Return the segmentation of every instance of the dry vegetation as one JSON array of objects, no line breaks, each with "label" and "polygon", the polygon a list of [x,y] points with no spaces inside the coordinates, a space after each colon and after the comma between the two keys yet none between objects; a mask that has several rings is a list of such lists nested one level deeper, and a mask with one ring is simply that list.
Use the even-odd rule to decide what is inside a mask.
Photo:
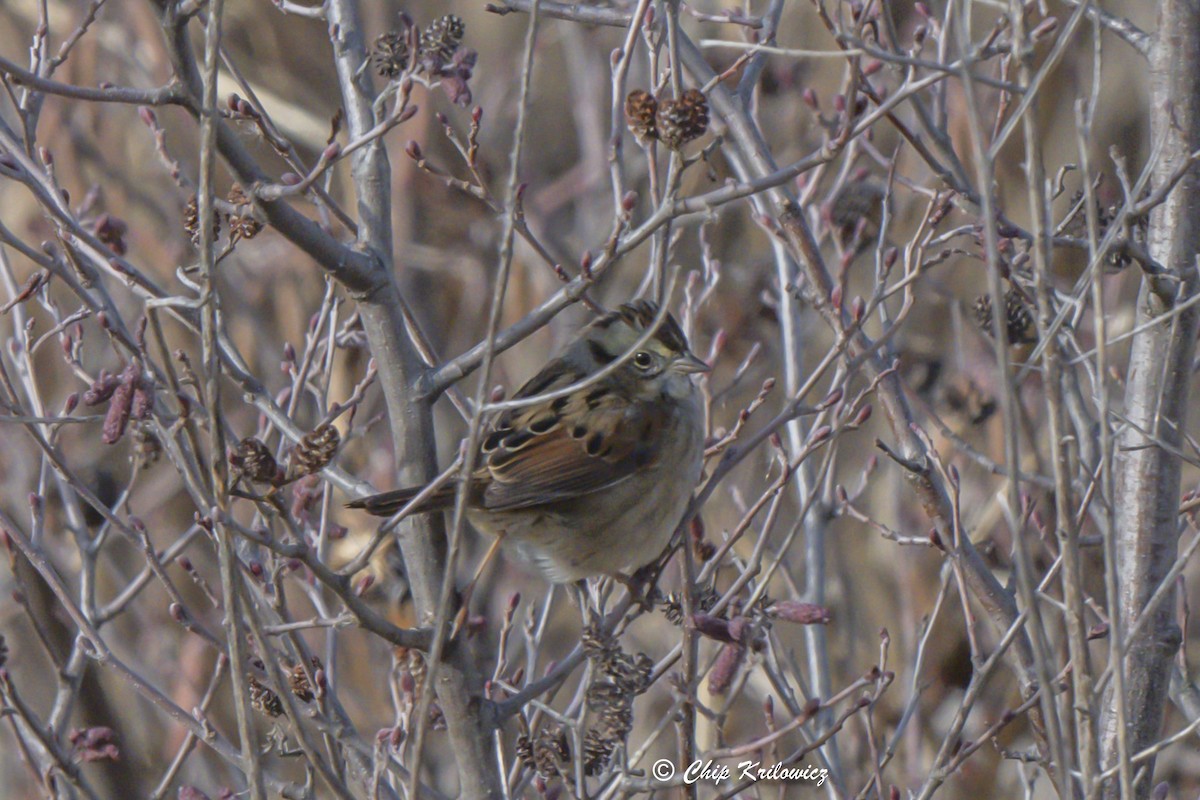
[{"label": "dry vegetation", "polygon": [[[1184,2],[1087,4],[956,0],[754,1],[473,2],[9,0],[0,5],[0,508],[0,794],[6,798],[711,797],[1195,797],[1200,788],[1200,693],[1191,682],[1200,476],[1192,403],[1200,211],[1190,167],[1200,150],[1200,11]],[[713,371],[703,382],[711,424],[706,477],[644,604],[608,582],[591,587],[603,620],[585,629],[568,596],[503,559],[487,569],[453,640],[457,598],[488,544],[454,519],[411,518],[390,529],[342,506],[352,496],[454,474],[461,444],[501,387],[515,388],[594,312],[639,295],[665,296]],[[811,768],[825,779],[743,781],[735,768],[744,760]],[[734,774],[685,783],[684,767],[712,760]]]}]

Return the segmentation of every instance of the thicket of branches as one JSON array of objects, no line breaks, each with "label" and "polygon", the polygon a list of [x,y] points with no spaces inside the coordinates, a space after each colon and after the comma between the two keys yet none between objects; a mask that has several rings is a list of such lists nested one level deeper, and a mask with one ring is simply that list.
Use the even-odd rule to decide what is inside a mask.
[{"label": "thicket of branches", "polygon": [[[356,0],[17,2],[0,6],[0,527],[7,563],[0,571],[0,784],[6,797],[838,797],[1190,798],[1200,789],[1200,692],[1190,679],[1200,448],[1191,432],[1200,247],[1200,8],[1181,0],[1123,10],[1076,3],[749,0],[731,9],[704,1],[361,3]],[[500,401],[593,314],[639,295],[666,301],[713,372],[702,380],[709,432],[705,477],[644,599],[607,580],[591,587],[598,620],[586,626],[567,596],[507,561],[491,565],[464,610],[459,595],[487,547],[459,518],[426,514],[383,526],[342,504],[377,489],[454,479]],[[805,778],[753,781],[735,767],[743,761],[810,769]],[[689,781],[689,765],[712,762],[732,775]]]}]

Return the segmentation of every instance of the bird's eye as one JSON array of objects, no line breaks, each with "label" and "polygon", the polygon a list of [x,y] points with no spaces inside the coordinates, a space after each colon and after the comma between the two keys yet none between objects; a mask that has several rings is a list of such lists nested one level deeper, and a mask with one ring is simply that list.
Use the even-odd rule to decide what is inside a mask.
[{"label": "bird's eye", "polygon": [[634,357],[634,365],[643,370],[651,368],[653,360],[650,354],[644,351],[638,351]]}]

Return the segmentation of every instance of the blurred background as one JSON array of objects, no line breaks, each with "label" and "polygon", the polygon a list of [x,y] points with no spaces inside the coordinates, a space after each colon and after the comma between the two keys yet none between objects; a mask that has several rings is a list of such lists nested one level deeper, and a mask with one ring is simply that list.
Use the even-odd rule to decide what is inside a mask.
[{"label": "blurred background", "polygon": [[[874,734],[886,742],[911,700],[913,707],[884,779],[905,793],[921,786],[973,672],[963,610],[940,550],[889,541],[877,528],[839,512],[834,486],[858,492],[855,508],[902,536],[922,538],[930,525],[901,473],[872,443],[890,436],[878,410],[869,424],[843,434],[813,493],[827,533],[826,641],[834,692],[879,663],[881,629],[887,629],[895,681],[873,709]],[[494,195],[501,196],[514,125],[526,15],[491,15],[481,2],[380,2],[361,4],[368,40],[395,28],[403,11],[421,27],[450,12],[465,22],[464,44],[478,51],[469,107],[456,106],[440,89],[415,89],[416,116],[389,134],[398,281],[439,358],[456,356],[484,337],[502,224],[488,204],[457,190],[404,154],[411,140],[437,168],[462,179],[470,177],[445,128],[465,137],[472,107],[480,107],[478,171]],[[914,283],[914,309],[891,342],[910,400],[940,453],[961,472],[963,525],[1004,583],[1010,578],[1012,541],[997,498],[1005,484],[986,464],[1004,462],[991,341],[975,322],[974,302],[988,290],[978,236],[947,239],[944,254]],[[176,271],[198,259],[181,220],[196,186],[198,138],[193,118],[178,108],[157,108],[161,144],[134,107],[47,97],[38,124],[38,142],[52,151],[54,175],[82,219],[119,218],[126,257],[162,286],[179,287]],[[621,29],[544,19],[537,44],[527,144],[520,170],[528,224],[571,275],[586,253],[598,256],[611,232],[609,56],[625,36]],[[670,262],[696,274],[691,290],[712,289],[693,307],[692,349],[717,358],[710,382],[712,436],[720,438],[771,377],[781,381],[748,428],[767,422],[784,403],[775,251],[744,200],[677,223]],[[886,121],[836,159],[797,180],[830,263],[843,265],[848,296],[870,294],[880,254],[911,241],[940,182]],[[230,60],[305,163],[313,164],[327,143],[340,100],[325,23],[281,12],[266,0],[227,2],[223,38]],[[1091,30],[1073,38],[1034,107],[1050,176],[1080,161],[1074,104],[1095,90],[1096,113],[1087,148],[1105,208],[1121,199],[1109,152],[1118,153],[1137,176],[1148,154],[1147,67],[1140,55],[1105,33],[1099,86],[1094,86]],[[285,347],[301,349],[329,285],[312,260],[268,227],[220,264],[220,287],[227,330],[251,369],[274,395],[289,386]],[[169,458],[156,455],[152,435],[132,433],[113,446],[100,443],[98,423],[61,426],[56,442],[77,476],[102,499],[143,520],[156,549],[168,548],[191,528],[195,508]],[[71,728],[112,727],[121,757],[81,766],[102,797],[150,797],[185,735],[113,673],[91,669],[70,719]],[[789,163],[819,149],[835,126],[837,100],[846,89],[845,59],[771,55],[753,102],[777,163]],[[153,581],[105,630],[111,646],[186,710],[201,703],[217,654],[171,618],[167,593]],[[63,83],[154,88],[172,75],[152,4],[107,2],[54,77]],[[73,628],[37,579],[17,585],[17,558],[0,571],[0,630],[8,644],[7,671],[27,704],[44,715],[55,702],[54,662],[70,649]],[[542,671],[579,641],[579,611],[520,567],[501,559],[487,571],[472,608],[490,675],[504,606],[520,591],[515,631],[545,626],[534,667]],[[327,665],[347,715],[366,740],[397,724],[406,658],[376,636],[354,628],[339,631],[336,659]],[[69,583],[76,558],[43,456],[22,425],[2,424],[0,436],[0,504],[11,519],[30,522],[30,492],[45,497],[43,544]],[[1050,783],[1013,755],[1032,746],[1026,720],[1019,719],[948,778],[943,797],[1051,797]],[[754,654],[732,695],[699,698],[717,713],[701,716],[701,747],[735,744],[763,734],[763,702],[776,691]],[[704,540],[719,546],[779,474],[777,452],[765,443],[724,480],[701,514]],[[373,388],[343,434],[337,465],[384,490],[397,485],[382,397]],[[732,552],[747,560],[763,534],[783,558],[766,591],[775,599],[805,598],[804,536],[789,538],[802,504],[788,491],[773,529],[757,518]],[[512,391],[592,314],[577,305],[498,359],[492,379]],[[561,287],[562,281],[526,243],[518,243],[501,324],[510,325]],[[350,301],[344,300],[325,390],[329,399],[349,397],[370,359]],[[35,250],[56,230],[30,192],[13,180],[0,180],[0,223]],[[219,584],[214,548],[195,534],[183,550],[192,567],[168,566],[193,610],[220,624],[204,592]],[[1002,212],[1018,226],[1030,223],[1020,132],[998,152],[995,175]],[[42,3],[33,0],[0,3],[0,55],[26,67]],[[393,552],[374,558],[367,598],[400,624],[412,624],[400,562]],[[1049,476],[1037,374],[1021,385],[1023,471]],[[827,52],[837,47],[810,3],[788,4],[776,40],[780,47]],[[51,410],[85,387],[51,342],[35,354],[36,381]],[[1161,754],[1156,774],[1179,799],[1200,792],[1200,753],[1192,739]],[[622,639],[623,649],[660,659],[678,642],[679,629],[658,609],[639,617]],[[591,295],[608,307],[633,297],[647,272],[648,244],[611,267]],[[96,592],[107,603],[146,567],[136,543],[110,540]],[[1140,275],[1134,267],[1103,276],[1110,336],[1130,329]],[[226,763],[201,746],[184,764],[169,796],[186,783],[214,796],[236,781]],[[1021,701],[1011,670],[992,677],[963,735],[970,739]],[[0,796],[17,799],[44,794],[9,730],[0,749]],[[870,778],[873,753],[862,725],[852,721],[837,740],[850,797]],[[347,561],[375,532],[375,520],[340,507],[347,498],[335,491],[330,513],[340,535],[330,560]],[[685,196],[717,188],[732,174],[709,132],[687,154],[708,153],[683,179]],[[720,3],[692,2],[680,20],[693,39],[744,41],[744,27],[705,19],[726,9]],[[671,712],[674,694],[662,681],[639,701],[628,748],[633,752]],[[974,168],[960,87],[944,83],[947,132],[971,175]],[[446,794],[458,791],[444,733],[434,729],[427,744],[427,781]],[[798,338],[804,364],[815,367],[834,342],[818,315],[803,307]],[[123,368],[94,318],[84,321],[83,356],[91,372]],[[626,183],[640,192],[634,220],[650,214],[647,160],[625,132]],[[48,0],[52,52],[95,4]],[[444,399],[435,417],[442,465],[451,462],[467,426]],[[252,435],[264,425],[256,409],[230,391],[225,408],[234,438]],[[798,626],[776,625],[782,655],[805,674],[810,643]],[[268,173],[288,168],[250,123],[231,122]],[[1086,266],[1085,251],[1055,250],[1054,279],[1065,292]],[[1152,3],[1105,2],[1106,9],[1150,31],[1155,23]],[[885,3],[903,40],[926,22],[910,2]],[[344,166],[333,170],[328,193],[354,214],[352,175]],[[1104,585],[1099,547],[1086,550],[1085,589],[1102,602]],[[198,337],[169,323],[166,344],[199,362]],[[208,711],[214,725],[234,736],[226,681]],[[1054,221],[1065,217],[1081,184],[1078,171],[1064,173]],[[744,796],[816,796],[830,788],[775,784]],[[466,580],[488,544],[472,533],[459,569]],[[266,757],[281,774],[303,781],[301,761],[274,752]],[[644,47],[632,61],[628,89],[650,85]],[[641,764],[677,753],[671,733],[651,742]],[[287,590],[293,620],[315,614],[303,589]],[[875,241],[889,168],[893,170],[886,241]],[[36,267],[10,246],[4,250],[19,285]],[[740,51],[710,46],[705,53],[717,72],[733,64]],[[306,396],[293,416],[302,427],[316,424],[323,412]],[[996,18],[992,3],[975,3],[974,26],[981,37]],[[1117,402],[1127,353],[1121,342],[1110,349]],[[1000,92],[981,86],[984,120],[1002,113]],[[1183,607],[1200,602],[1191,566],[1181,580]],[[1022,486],[1042,514],[1052,515],[1047,489]],[[128,320],[139,318],[137,293],[117,290]],[[50,295],[66,314],[79,304],[58,284]],[[1071,7],[1050,2],[1033,16],[1066,19]],[[53,326],[44,310],[27,306],[39,336]],[[664,595],[678,589],[680,571],[672,564],[659,586]],[[326,630],[303,631],[314,652],[325,652]],[[218,96],[243,92],[225,66]],[[739,572],[732,560],[714,582],[722,591]],[[510,725],[501,739],[511,761],[518,730]],[[972,224],[954,209],[941,230]],[[520,644],[510,644],[509,666],[527,662]],[[40,635],[27,622],[36,611],[50,622]],[[997,633],[981,620],[977,635],[993,646]],[[825,378],[805,401],[815,404],[831,386]],[[1050,544],[1038,556],[1040,572],[1054,559]],[[0,114],[13,125],[11,96],[0,103]],[[1170,707],[1167,730],[1188,724]],[[1184,490],[1197,485],[1196,470],[1185,468]],[[233,182],[217,167],[218,195]],[[710,659],[721,645],[705,640],[701,652]],[[1095,337],[1083,326],[1075,334],[1086,347]],[[257,718],[265,742],[275,721]],[[335,218],[334,234],[353,238]],[[12,314],[0,322],[14,338]],[[459,386],[470,397],[477,377]]]}]

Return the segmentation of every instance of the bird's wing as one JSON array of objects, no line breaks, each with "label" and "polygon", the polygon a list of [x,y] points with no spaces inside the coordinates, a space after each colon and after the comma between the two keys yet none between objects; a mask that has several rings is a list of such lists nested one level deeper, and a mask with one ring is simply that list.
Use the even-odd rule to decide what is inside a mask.
[{"label": "bird's wing", "polygon": [[[483,467],[477,475],[484,479],[483,505],[492,510],[527,508],[566,500],[608,488],[628,479],[652,464],[657,451],[652,443],[658,441],[666,414],[652,405],[624,400],[615,385],[599,383],[580,392],[529,407],[502,418],[482,446]],[[576,382],[580,376],[569,371],[555,375],[534,377],[516,397],[537,395]]]}]

